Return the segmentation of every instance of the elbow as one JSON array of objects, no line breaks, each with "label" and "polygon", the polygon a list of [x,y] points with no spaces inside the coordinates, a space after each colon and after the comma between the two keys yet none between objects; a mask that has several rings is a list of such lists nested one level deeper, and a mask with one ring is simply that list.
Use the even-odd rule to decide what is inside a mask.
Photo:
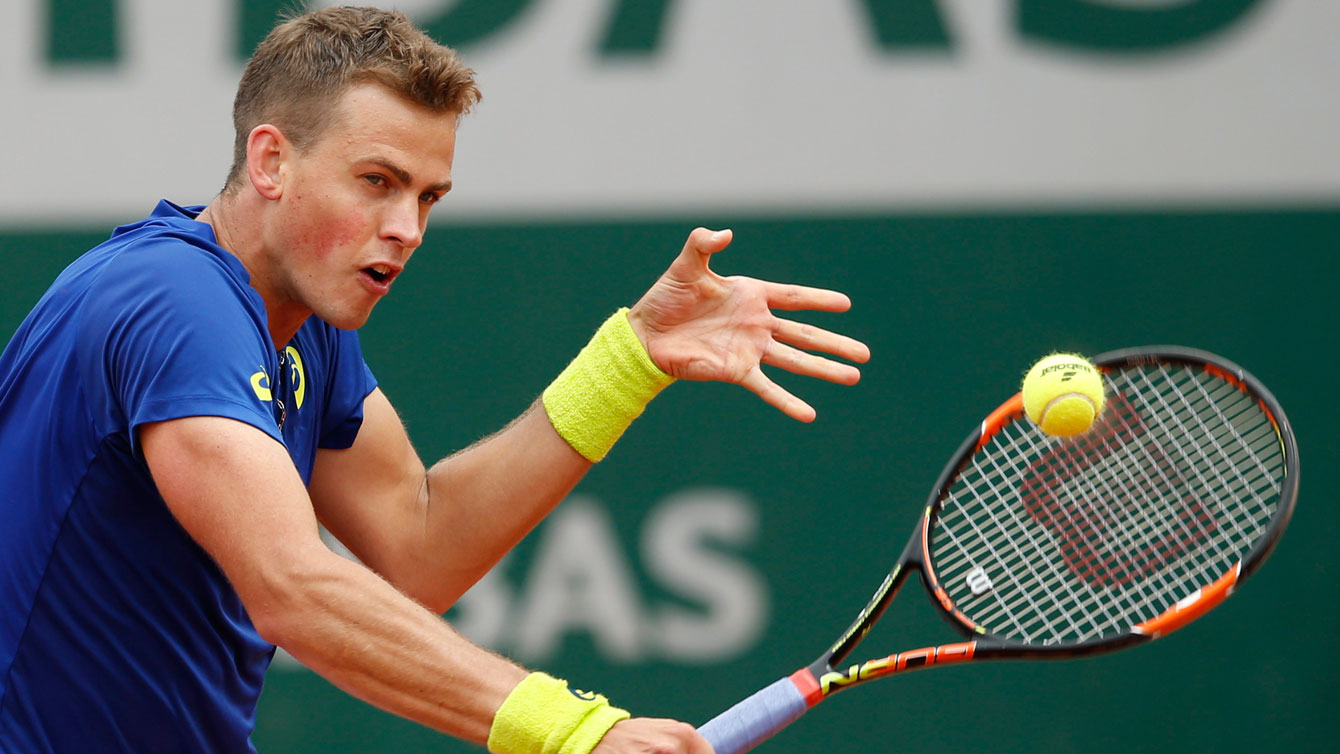
[{"label": "elbow", "polygon": [[379,575],[404,595],[437,615],[441,615],[448,611],[470,587],[480,579],[483,573],[467,573],[457,569],[443,569],[439,563],[436,568],[422,563],[416,563],[395,572],[378,571]]},{"label": "elbow", "polygon": [[435,614],[441,615],[447,612],[456,602],[459,598],[461,592],[446,588],[440,583],[423,583],[417,584],[392,582],[401,592],[414,601]]},{"label": "elbow", "polygon": [[417,602],[433,613],[440,616],[445,614],[455,602],[441,599],[432,599],[420,600],[416,599]]},{"label": "elbow", "polygon": [[290,646],[289,637],[292,633],[289,627],[290,621],[286,621],[281,613],[270,611],[261,612],[249,610],[249,615],[254,628],[261,639],[273,645],[286,648]]},{"label": "elbow", "polygon": [[457,564],[449,564],[439,560],[429,560],[413,553],[408,547],[396,553],[399,557],[365,561],[366,566],[402,594],[435,614],[441,615],[453,606],[463,593],[481,577],[484,573],[468,573]]},{"label": "elbow", "polygon": [[246,590],[238,589],[254,629],[263,640],[292,652],[305,636],[310,636],[313,623],[321,613],[330,611],[331,604],[341,592],[338,575],[334,569],[339,564],[331,564],[326,558],[318,557],[294,558],[278,563],[271,563],[263,576],[253,581]]},{"label": "elbow", "polygon": [[292,651],[295,638],[301,635],[302,600],[295,596],[271,593],[262,598],[244,601],[251,622],[258,635],[266,642]]}]

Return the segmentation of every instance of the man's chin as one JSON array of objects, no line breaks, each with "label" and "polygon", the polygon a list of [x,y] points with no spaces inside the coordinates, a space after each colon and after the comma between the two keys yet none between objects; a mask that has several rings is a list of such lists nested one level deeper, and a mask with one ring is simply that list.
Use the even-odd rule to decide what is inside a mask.
[{"label": "man's chin", "polygon": [[342,330],[356,330],[362,327],[370,317],[371,310],[361,312],[340,312],[318,313],[319,318],[334,328]]}]

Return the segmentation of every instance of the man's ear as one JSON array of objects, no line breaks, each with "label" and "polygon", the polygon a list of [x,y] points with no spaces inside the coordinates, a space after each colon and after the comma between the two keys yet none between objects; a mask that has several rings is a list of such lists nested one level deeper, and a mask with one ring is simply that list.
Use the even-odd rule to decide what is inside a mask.
[{"label": "man's ear", "polygon": [[250,132],[247,144],[247,168],[250,181],[257,192],[266,199],[275,200],[282,196],[284,177],[283,165],[291,152],[291,144],[277,126],[270,124],[261,124]]}]

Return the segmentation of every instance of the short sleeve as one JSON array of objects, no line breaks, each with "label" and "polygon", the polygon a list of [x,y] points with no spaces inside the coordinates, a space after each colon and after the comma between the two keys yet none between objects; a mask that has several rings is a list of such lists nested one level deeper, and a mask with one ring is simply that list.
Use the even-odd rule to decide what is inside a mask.
[{"label": "short sleeve", "polygon": [[276,366],[258,296],[218,255],[167,235],[127,250],[109,263],[89,293],[81,311],[76,346],[94,420],[105,435],[123,430],[134,448],[138,427],[147,423],[204,415],[227,417],[250,424],[282,442],[269,389]]},{"label": "short sleeve", "polygon": [[333,331],[336,344],[334,362],[329,389],[329,396],[321,424],[322,428],[318,446],[325,449],[346,449],[353,444],[362,423],[364,399],[377,387],[377,380],[363,358],[357,331]]}]

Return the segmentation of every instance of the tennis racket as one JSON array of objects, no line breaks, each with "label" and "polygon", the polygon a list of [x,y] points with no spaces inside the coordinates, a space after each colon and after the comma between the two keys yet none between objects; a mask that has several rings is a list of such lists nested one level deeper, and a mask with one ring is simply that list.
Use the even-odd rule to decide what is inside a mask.
[{"label": "tennis racket", "polygon": [[[1104,376],[1107,405],[1088,433],[1067,440],[1046,435],[1026,418],[1018,394],[1000,406],[963,443],[940,476],[901,557],[852,624],[819,659],[746,698],[699,729],[719,754],[743,754],[833,694],[875,679],[918,668],[997,659],[1060,659],[1103,653],[1142,644],[1179,629],[1219,604],[1262,564],[1282,534],[1295,505],[1299,472],[1295,439],[1282,409],[1262,384],[1238,366],[1207,352],[1175,347],[1150,347],[1109,352],[1092,360]],[[853,662],[848,659],[912,572],[918,572],[935,608],[966,640]]]}]

